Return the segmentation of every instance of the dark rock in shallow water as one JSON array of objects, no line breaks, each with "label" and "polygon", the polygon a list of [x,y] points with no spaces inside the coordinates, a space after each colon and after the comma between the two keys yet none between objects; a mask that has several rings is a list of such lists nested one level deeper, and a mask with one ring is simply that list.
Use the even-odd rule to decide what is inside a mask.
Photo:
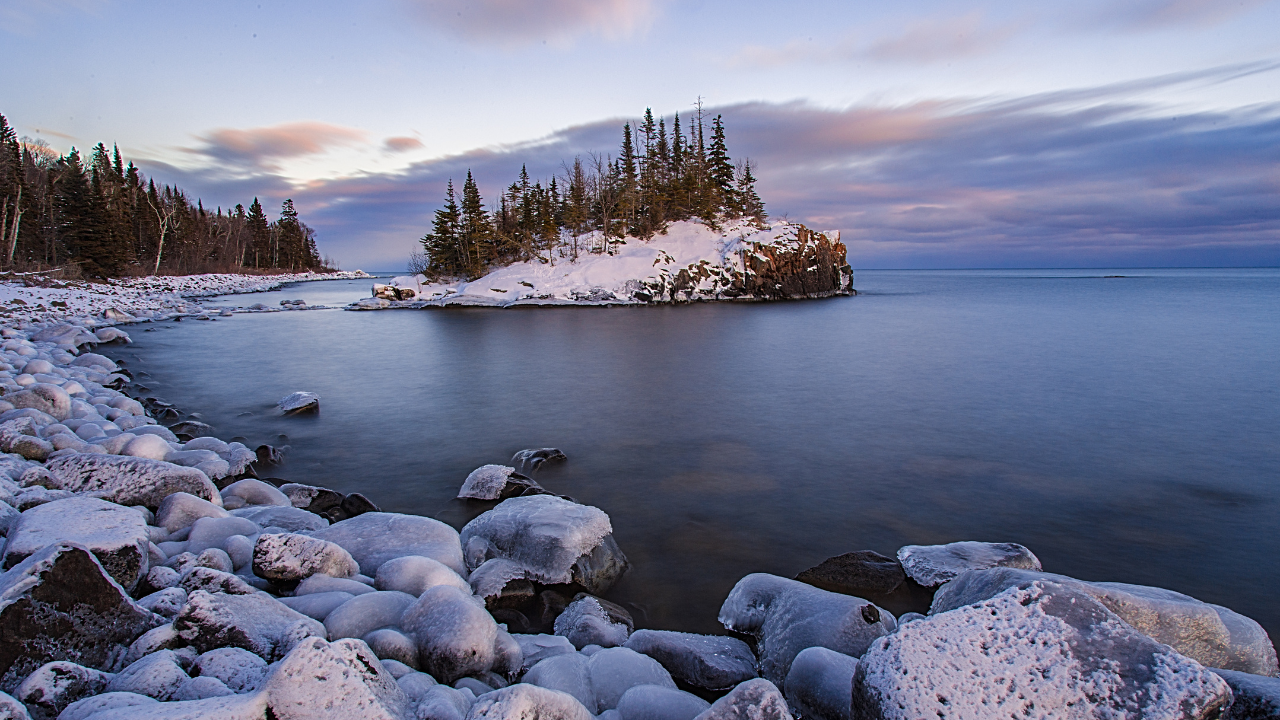
[{"label": "dark rock in shallow water", "polygon": [[318,515],[332,509],[340,507],[344,498],[342,494],[326,488],[295,483],[286,483],[279,486],[280,490],[288,497],[293,507],[301,509]]},{"label": "dark rock in shallow water", "polygon": [[117,656],[122,657],[128,645],[145,632],[164,623],[165,619],[137,606],[86,548],[60,542],[30,556],[0,577],[0,689],[11,691],[30,673],[49,661],[66,660],[89,667],[103,669]]},{"label": "dark rock in shallow water", "polygon": [[277,448],[266,444],[258,446],[255,452],[257,458],[257,462],[264,465],[278,465],[283,462],[286,448]]},{"label": "dark rock in shallow water", "polygon": [[818,565],[800,573],[795,579],[828,591],[859,596],[874,594],[889,594],[898,588],[907,577],[898,560],[870,551],[856,551],[827,559]]},{"label": "dark rock in shallow water", "polygon": [[513,455],[511,462],[517,468],[522,471],[534,472],[547,462],[562,462],[567,460],[567,456],[557,448],[540,448],[538,449],[527,449],[519,451]]},{"label": "dark rock in shallow water", "polygon": [[176,435],[185,435],[192,439],[200,437],[212,437],[216,430],[209,424],[193,420],[186,420],[169,426],[169,429]]},{"label": "dark rock in shallow water", "polygon": [[279,400],[277,406],[284,415],[297,415],[318,413],[320,397],[314,393],[306,392],[295,392]]},{"label": "dark rock in shallow water", "polygon": [[1280,679],[1229,670],[1212,669],[1227,682],[1233,692],[1233,701],[1228,712],[1224,714],[1222,720],[1280,720]]},{"label": "dark rock in shallow water", "polygon": [[357,492],[348,494],[343,499],[341,505],[341,509],[347,518],[353,518],[366,513],[376,513],[381,512],[379,507],[362,494]]}]

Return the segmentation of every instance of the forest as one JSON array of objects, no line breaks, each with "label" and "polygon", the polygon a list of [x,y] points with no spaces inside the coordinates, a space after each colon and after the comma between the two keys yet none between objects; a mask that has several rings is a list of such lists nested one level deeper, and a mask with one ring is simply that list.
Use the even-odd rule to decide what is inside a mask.
[{"label": "forest", "polygon": [[748,158],[736,163],[729,157],[722,115],[711,119],[709,143],[700,103],[686,134],[676,113],[669,132],[664,118],[655,119],[650,108],[634,130],[629,122],[624,124],[620,155],[594,154],[563,165],[561,175],[531,182],[526,169],[500,196],[493,211],[487,210],[470,170],[458,195],[451,178],[446,186],[444,206],[435,212],[431,231],[421,239],[423,251],[412,260],[410,270],[434,278],[478,278],[495,267],[536,258],[551,259],[556,256],[575,259],[582,253],[612,253],[627,237],[648,240],[675,221],[697,220],[714,228],[727,219],[747,218],[759,225],[766,219],[764,205],[755,189],[754,167]]},{"label": "forest", "polygon": [[314,231],[300,220],[291,200],[284,201],[278,220],[269,221],[257,197],[246,210],[242,204],[224,212],[221,207],[211,212],[176,186],[160,185],[145,177],[132,162],[124,164],[117,147],[110,151],[100,142],[83,158],[75,148],[61,157],[42,140],[18,137],[4,116],[0,117],[0,266],[10,271],[27,272],[59,268],[65,277],[103,279],[128,275],[176,275],[213,272],[243,273],[318,270],[329,265],[318,256]]}]

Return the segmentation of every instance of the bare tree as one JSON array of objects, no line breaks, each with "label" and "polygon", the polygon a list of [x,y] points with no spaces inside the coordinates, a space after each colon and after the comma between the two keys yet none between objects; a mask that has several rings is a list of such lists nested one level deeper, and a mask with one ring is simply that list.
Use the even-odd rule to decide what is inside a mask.
[{"label": "bare tree", "polygon": [[159,228],[159,239],[155,264],[151,275],[157,275],[160,267],[166,236],[170,228],[171,222],[175,215],[177,204],[171,202],[167,203],[162,196],[158,208],[148,195],[148,202],[156,215]]}]

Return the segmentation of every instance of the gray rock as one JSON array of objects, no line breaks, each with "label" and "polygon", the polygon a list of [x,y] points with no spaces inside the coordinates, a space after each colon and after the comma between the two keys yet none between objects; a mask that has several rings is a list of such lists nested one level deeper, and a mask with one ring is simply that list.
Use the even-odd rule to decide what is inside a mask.
[{"label": "gray rock", "polygon": [[290,532],[311,532],[326,528],[330,524],[327,520],[312,512],[293,507],[287,507],[270,505],[264,506],[260,505],[241,508],[230,512],[234,516],[247,518],[262,527],[277,527]]},{"label": "gray rock", "polygon": [[329,614],[355,596],[347,592],[334,591],[313,593],[292,597],[283,597],[278,600],[297,612],[322,622]]},{"label": "gray rock", "polygon": [[54,718],[68,706],[84,697],[100,693],[112,678],[111,674],[66,661],[55,661],[41,666],[24,680],[18,687],[15,693],[16,698],[22,702],[35,720],[47,720]]},{"label": "gray rock", "polygon": [[206,567],[197,567],[189,568],[183,576],[179,587],[189,594],[198,591],[204,591],[210,593],[221,593],[233,595],[253,595],[259,591],[251,585],[242,577],[229,573]]},{"label": "gray rock", "polygon": [[417,647],[415,641],[397,630],[390,628],[381,628],[368,633],[362,638],[376,656],[383,660],[385,665],[389,660],[401,663],[410,669],[418,667],[418,660]]},{"label": "gray rock", "polygon": [[1230,708],[1223,716],[1222,720],[1275,720],[1280,717],[1280,679],[1235,671],[1216,669],[1212,670],[1225,680],[1231,689],[1234,698]]},{"label": "gray rock", "polygon": [[324,623],[329,639],[354,638],[361,638],[374,630],[385,627],[398,625],[405,611],[418,599],[405,593],[390,591],[376,591],[354,597],[334,610],[325,618]]},{"label": "gray rock", "polygon": [[15,506],[20,512],[25,512],[33,508],[56,501],[68,499],[74,497],[74,493],[64,490],[53,490],[38,486],[36,487],[29,487],[21,489],[15,497]]},{"label": "gray rock", "polygon": [[188,593],[185,589],[177,587],[170,587],[150,594],[141,598],[137,601],[140,606],[160,616],[171,619],[176,616],[186,602]]},{"label": "gray rock", "polygon": [[0,692],[0,718],[7,720],[30,720],[30,716],[25,706],[20,702],[6,693]]},{"label": "gray rock", "polygon": [[359,564],[362,574],[373,576],[384,562],[398,557],[417,555],[433,558],[463,576],[468,572],[462,560],[462,551],[458,533],[446,524],[430,518],[392,513],[370,512],[337,523],[313,533],[314,537],[336,543],[346,549]]},{"label": "gray rock", "polygon": [[289,499],[273,485],[255,479],[249,478],[237,481],[229,485],[221,491],[221,496],[225,499],[232,497],[241,497],[248,505],[280,506],[291,507]]},{"label": "gray rock", "polygon": [[566,693],[520,682],[500,690],[488,693],[477,699],[466,716],[467,720],[514,720],[518,718],[530,720],[592,720],[592,714],[574,697]]},{"label": "gray rock", "polygon": [[49,442],[35,436],[35,430],[29,418],[23,418],[19,420],[11,420],[0,423],[0,451],[19,455],[28,460],[44,461],[55,451],[55,447]]},{"label": "gray rock", "polygon": [[174,628],[186,642],[201,653],[220,647],[240,647],[271,661],[281,658],[299,642],[309,637],[325,637],[325,630],[322,624],[296,612],[264,593],[244,595],[211,594],[202,590],[191,593],[187,604],[174,620]]},{"label": "gray rock", "polygon": [[187,552],[198,554],[209,548],[222,548],[229,538],[236,535],[255,536],[261,532],[261,528],[251,521],[241,517],[225,517],[223,518],[200,518],[192,524],[187,540]]},{"label": "gray rock", "polygon": [[1231,701],[1227,683],[1192,660],[1134,630],[1089,595],[1073,587],[1038,579],[1025,588],[1011,587],[989,599],[912,622],[872,647],[859,661],[853,683],[853,717],[902,720],[941,716],[1016,717],[1032,714],[1041,717],[1097,717],[1214,719]]},{"label": "gray rock", "polygon": [[239,648],[219,648],[201,654],[196,660],[195,668],[199,675],[218,678],[226,687],[237,693],[256,692],[264,684],[268,671],[268,665],[262,658],[246,650]]},{"label": "gray rock", "polygon": [[[599,650],[591,655],[587,663],[587,669],[591,679],[591,688],[599,710],[614,709],[624,694],[633,687],[641,685],[652,685],[676,689],[675,684],[667,671],[653,659],[626,648],[608,648]],[[551,658],[548,662],[555,662],[561,658]]]},{"label": "gray rock", "polygon": [[115,708],[95,713],[84,720],[260,720],[267,716],[266,698],[258,694],[246,695],[233,695],[196,700],[161,702],[150,704]]},{"label": "gray rock", "polygon": [[652,685],[639,685],[628,690],[618,702],[616,709],[622,720],[692,720],[710,707],[710,703],[695,695],[676,689]]},{"label": "gray rock", "polygon": [[964,571],[997,567],[1008,567],[1039,571],[1041,567],[1040,561],[1028,548],[1015,543],[994,543],[970,541],[964,541],[941,545],[922,546],[914,545],[904,546],[898,550],[897,557],[907,575],[924,587],[934,587],[950,580]]},{"label": "gray rock", "polygon": [[174,694],[174,699],[179,701],[188,700],[198,700],[235,695],[226,685],[216,678],[207,676],[200,676],[189,679],[180,686]]},{"label": "gray rock", "polygon": [[874,641],[894,631],[896,623],[892,615],[861,598],[825,591],[797,581],[766,574],[751,574],[739,581],[721,607],[719,619],[728,629],[753,635],[758,639],[759,675],[777,685],[783,685],[792,661],[799,652],[808,647],[823,647],[855,657],[861,656]]},{"label": "gray rock", "polygon": [[445,584],[454,586],[467,591],[471,589],[469,583],[451,569],[434,559],[421,556],[404,556],[387,561],[378,568],[375,578],[375,587],[380,590],[397,590],[417,597],[432,586]]},{"label": "gray rock", "polygon": [[172,650],[160,650],[134,662],[112,678],[106,687],[107,692],[130,692],[154,698],[162,701],[176,699],[176,692],[189,678],[179,662],[178,658]]},{"label": "gray rock", "polygon": [[91,497],[74,497],[40,505],[23,513],[9,537],[4,553],[4,568],[10,568],[45,547],[58,542],[76,543],[89,549],[111,576],[127,590],[132,590],[149,569],[149,537],[144,517],[132,509]]},{"label": "gray rock", "polygon": [[122,505],[140,505],[156,509],[165,498],[176,492],[184,492],[217,504],[221,502],[216,488],[206,475],[198,469],[182,467],[161,461],[143,458],[93,454],[80,454],[60,457],[50,461],[46,467],[58,480],[60,489],[78,493],[92,492],[103,499]]},{"label": "gray rock", "polygon": [[326,488],[295,483],[286,483],[279,488],[289,499],[293,507],[318,514],[337,507],[341,506],[344,496],[340,493]]},{"label": "gray rock", "polygon": [[105,712],[116,709],[159,704],[155,699],[134,693],[112,692],[85,698],[71,704],[58,716],[59,720],[85,720],[100,712]]},{"label": "gray rock", "polygon": [[216,570],[227,573],[233,572],[234,566],[230,557],[227,552],[219,548],[207,548],[198,555],[195,563],[197,567],[202,567]]},{"label": "gray rock", "polygon": [[331,643],[319,638],[312,638],[301,643],[281,662],[266,682],[265,691],[271,716],[279,720],[403,720],[409,712],[409,699],[365,644],[358,640],[339,640]]},{"label": "gray rock", "polygon": [[278,581],[299,581],[316,574],[321,574],[342,578],[348,578],[359,574],[360,567],[348,552],[338,544],[306,535],[290,533],[276,534],[264,533],[258,536],[253,555],[253,571],[257,576]]},{"label": "gray rock", "polygon": [[181,580],[181,574],[177,571],[171,568],[164,566],[154,566],[150,568],[146,577],[146,582],[149,587],[159,590],[177,586]]},{"label": "gray rock", "polygon": [[106,669],[113,656],[123,655],[125,648],[144,632],[164,623],[164,619],[136,605],[86,548],[66,543],[57,543],[36,552],[0,576],[0,690],[12,691],[22,679],[48,661],[66,660],[97,669]]},{"label": "gray rock", "polygon": [[468,595],[455,587],[442,585],[430,588],[405,611],[400,620],[402,630],[417,641],[419,667],[441,682],[452,683],[462,677],[493,671],[502,674],[512,673],[522,665],[520,647],[508,633],[500,628],[489,614]]},{"label": "gray rock", "polygon": [[626,642],[625,647],[654,658],[677,680],[693,686],[709,690],[726,690],[757,676],[755,655],[747,644],[738,638],[655,630],[637,630]]},{"label": "gray rock", "polygon": [[791,707],[798,711],[799,715],[807,720],[851,720],[851,690],[858,659],[821,647],[812,647],[804,650],[795,657],[786,680],[786,697]]},{"label": "gray rock", "polygon": [[165,498],[160,504],[155,517],[155,524],[170,533],[191,525],[197,520],[204,517],[222,518],[228,516],[228,512],[218,505],[185,492],[176,492]]},{"label": "gray rock", "polygon": [[71,399],[67,392],[57,385],[45,383],[35,383],[22,390],[4,395],[4,400],[19,409],[26,408],[34,409],[49,415],[59,422],[65,420],[69,417],[71,410]]},{"label": "gray rock", "polygon": [[867,550],[853,552],[830,558],[796,576],[796,580],[833,592],[859,596],[866,594],[890,594],[906,580],[906,575],[898,560]]},{"label": "gray rock", "polygon": [[288,415],[305,414],[318,412],[320,397],[314,393],[306,392],[294,392],[278,401],[277,406],[283,414]]},{"label": "gray rock", "polygon": [[793,720],[788,708],[786,700],[778,688],[767,680],[759,678],[744,682],[719,699],[708,709],[699,715],[695,720]]},{"label": "gray rock", "polygon": [[325,575],[312,575],[298,584],[294,594],[299,597],[313,593],[342,592],[359,595],[375,591],[375,588],[354,579],[336,578]]},{"label": "gray rock", "polygon": [[578,650],[590,644],[602,647],[616,647],[625,644],[634,627],[634,621],[625,609],[615,604],[587,594],[579,594],[554,621],[554,634],[566,637]]},{"label": "gray rock", "polygon": [[1064,576],[1010,568],[995,568],[967,572],[941,587],[935,596],[931,613],[935,614],[989,599],[1011,587],[1027,588],[1037,581],[1045,581],[1068,587],[1091,596],[1135,629],[1204,665],[1265,675],[1274,675],[1278,673],[1276,652],[1265,631],[1255,621],[1219,606],[1211,605],[1182,594],[1158,588],[1114,583],[1089,583]]},{"label": "gray rock", "polygon": [[465,480],[458,493],[457,497],[461,499],[500,500],[525,494],[545,493],[544,489],[532,479],[517,472],[511,467],[491,464],[482,466],[471,472]]},{"label": "gray rock", "polygon": [[177,634],[170,623],[155,628],[145,633],[131,644],[124,658],[126,663],[132,663],[146,656],[161,650],[175,650],[183,646],[184,642]]}]

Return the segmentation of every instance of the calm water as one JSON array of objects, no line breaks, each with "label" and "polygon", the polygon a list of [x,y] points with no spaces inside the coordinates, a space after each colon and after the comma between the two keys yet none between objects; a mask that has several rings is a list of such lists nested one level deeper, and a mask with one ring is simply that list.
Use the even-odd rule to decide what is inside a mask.
[{"label": "calm water", "polygon": [[[1086,579],[1122,581],[1172,588],[1246,613],[1280,636],[1280,504],[1280,271],[1270,270],[859,272],[860,297],[765,305],[380,312],[309,311],[135,327],[133,345],[118,351],[153,394],[199,414],[225,437],[293,446],[279,477],[364,493],[387,510],[431,515],[459,527],[478,510],[451,499],[469,471],[526,447],[559,446],[571,459],[538,475],[543,485],[609,512],[618,541],[635,566],[609,596],[632,606],[641,626],[713,631],[718,606],[738,578],[756,570],[791,576],[829,556],[864,548],[891,555],[901,545],[972,539],[1021,542],[1039,555],[1046,569]],[[231,298],[240,304],[300,297],[315,305],[367,296],[370,281],[305,284],[276,293]],[[273,402],[294,389],[318,392],[324,400],[318,418],[279,418]]]}]

